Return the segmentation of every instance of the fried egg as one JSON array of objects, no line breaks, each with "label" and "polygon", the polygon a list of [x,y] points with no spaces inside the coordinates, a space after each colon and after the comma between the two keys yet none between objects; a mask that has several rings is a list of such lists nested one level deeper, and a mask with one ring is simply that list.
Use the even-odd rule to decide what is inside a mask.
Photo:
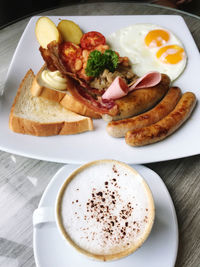
[{"label": "fried egg", "polygon": [[142,76],[148,72],[153,71],[159,71],[160,73],[164,73],[168,75],[172,81],[176,79],[184,70],[187,62],[187,58],[185,50],[181,41],[170,31],[162,27],[156,25],[150,24],[135,24],[122,29],[114,33],[107,37],[107,41],[113,50],[119,52],[120,56],[126,56],[130,59],[132,66],[133,72],[139,76]]}]

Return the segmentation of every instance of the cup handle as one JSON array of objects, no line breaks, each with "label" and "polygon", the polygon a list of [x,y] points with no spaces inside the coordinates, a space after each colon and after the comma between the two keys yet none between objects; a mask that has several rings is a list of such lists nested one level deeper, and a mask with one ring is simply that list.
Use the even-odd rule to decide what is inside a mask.
[{"label": "cup handle", "polygon": [[33,216],[33,225],[34,227],[41,224],[45,223],[54,222],[56,221],[55,216],[55,212],[53,208],[51,207],[42,207],[38,208],[34,211]]}]

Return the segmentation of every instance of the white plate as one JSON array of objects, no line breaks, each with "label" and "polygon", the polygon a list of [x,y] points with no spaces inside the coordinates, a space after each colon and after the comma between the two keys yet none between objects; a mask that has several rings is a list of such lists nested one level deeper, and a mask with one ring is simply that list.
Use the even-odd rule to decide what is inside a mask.
[{"label": "white plate", "polygon": [[[29,68],[32,68],[35,73],[39,70],[43,63],[41,56],[38,50],[39,46],[36,40],[34,30],[38,17],[32,17],[23,34],[16,50],[9,69],[4,95],[0,100],[0,123],[1,127],[0,136],[0,149],[13,153],[34,158],[51,161],[69,163],[84,163],[93,160],[107,158],[123,161],[127,163],[143,163],[167,160],[199,154],[200,148],[197,144],[199,142],[200,130],[199,118],[200,116],[200,108],[197,106],[191,118],[175,133],[164,141],[151,145],[138,148],[130,147],[126,145],[124,139],[116,139],[109,136],[105,131],[106,123],[102,120],[97,120],[94,122],[95,130],[91,132],[70,136],[36,137],[14,133],[9,130],[8,123],[10,108],[17,90],[19,83]],[[186,69],[182,76],[174,83],[181,88],[183,92],[188,90],[194,92],[199,100],[200,96],[199,79],[200,59],[200,55],[192,37],[182,17],[178,16],[154,16],[91,16],[69,17],[50,17],[57,24],[60,18],[71,19],[80,25],[84,32],[94,30],[101,32],[106,36],[114,31],[126,26],[137,23],[151,23],[161,25],[173,31],[184,44],[188,57],[188,64]]]},{"label": "white plate", "polygon": [[[142,267],[146,266],[151,267],[173,267],[175,264],[178,246],[178,228],[176,215],[173,203],[169,194],[161,178],[154,172],[146,167],[137,165],[132,165],[145,179],[151,190],[154,198],[156,211],[155,222],[151,233],[144,245],[133,254],[125,258],[118,261],[104,263],[93,261],[81,255],[73,248],[68,245],[60,235],[56,227],[56,223],[48,223],[35,227],[33,231],[33,242],[34,254],[37,267],[61,267],[65,266],[70,267],[74,266],[79,267]],[[44,193],[39,204],[39,207],[54,207],[55,205],[56,197],[60,187],[66,179],[66,177],[79,165],[66,165],[56,174],[49,184]]]}]

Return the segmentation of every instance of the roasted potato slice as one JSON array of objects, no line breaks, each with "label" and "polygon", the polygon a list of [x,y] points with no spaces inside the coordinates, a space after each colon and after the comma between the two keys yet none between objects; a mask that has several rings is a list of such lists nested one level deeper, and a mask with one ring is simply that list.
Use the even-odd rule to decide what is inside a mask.
[{"label": "roasted potato slice", "polygon": [[80,40],[83,34],[80,28],[77,24],[72,21],[68,20],[61,20],[57,27],[64,41],[68,41],[73,43],[78,44],[80,43]]},{"label": "roasted potato slice", "polygon": [[39,43],[43,48],[47,48],[47,46],[50,42],[55,40],[56,41],[59,43],[62,39],[60,34],[55,24],[47,17],[40,17],[36,23],[35,30],[36,37]]}]

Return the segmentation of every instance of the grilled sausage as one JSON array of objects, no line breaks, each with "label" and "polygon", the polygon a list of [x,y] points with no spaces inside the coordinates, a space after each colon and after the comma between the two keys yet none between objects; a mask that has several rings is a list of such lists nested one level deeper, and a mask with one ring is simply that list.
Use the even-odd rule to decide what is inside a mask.
[{"label": "grilled sausage", "polygon": [[158,104],[152,109],[148,111],[137,116],[122,120],[114,121],[108,123],[107,127],[107,131],[111,136],[116,137],[123,137],[129,131],[139,129],[143,127],[148,126],[157,122],[170,113],[175,107],[179,100],[181,96],[181,90],[177,87],[172,87],[161,101],[159,104]]},{"label": "grilled sausage", "polygon": [[164,96],[169,89],[170,83],[170,79],[167,75],[163,74],[162,73],[162,78],[161,82],[157,85],[153,87],[136,90],[134,90],[127,95],[117,100],[115,100],[115,102],[118,106],[119,110],[119,113],[115,116],[111,118],[115,120],[123,119],[137,115],[144,112],[148,110],[157,104]]},{"label": "grilled sausage", "polygon": [[194,108],[196,103],[196,98],[194,94],[190,92],[184,93],[174,110],[161,120],[158,122],[154,124],[137,130],[129,131],[127,133],[125,137],[126,142],[128,145],[135,146],[141,146],[153,143],[160,141],[164,139],[175,131],[188,119]]}]

